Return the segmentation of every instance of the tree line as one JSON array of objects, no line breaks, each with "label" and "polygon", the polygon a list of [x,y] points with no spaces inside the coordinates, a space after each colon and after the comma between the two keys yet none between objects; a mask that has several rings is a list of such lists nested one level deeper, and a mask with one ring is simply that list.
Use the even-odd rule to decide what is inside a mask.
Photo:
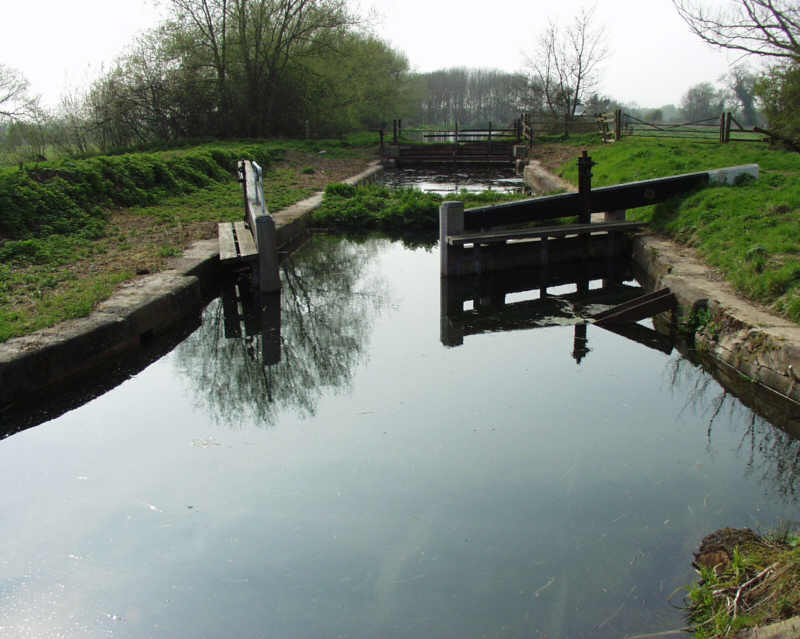
[{"label": "tree line", "polygon": [[767,125],[790,141],[800,141],[800,10],[792,0],[732,0],[724,11],[711,12],[698,0],[672,0],[678,12],[697,35],[715,46],[737,50],[772,63],[759,72],[738,65],[724,78],[690,87],[679,104],[647,109],[622,104],[598,92],[601,68],[607,54],[606,36],[592,9],[579,11],[569,24],[549,23],[522,72],[458,68],[413,74],[404,55],[367,30],[345,0],[167,0],[171,12],[164,22],[135,41],[124,55],[84,92],[64,96],[54,113],[40,108],[21,73],[0,64],[0,150],[24,149],[29,158],[44,158],[53,147],[64,153],[80,154],[201,138],[331,137],[355,130],[378,129],[397,117],[412,125],[508,126],[522,111],[561,122],[622,107],[633,116],[652,121],[694,121],[717,117],[724,110],[732,110],[743,125]]}]

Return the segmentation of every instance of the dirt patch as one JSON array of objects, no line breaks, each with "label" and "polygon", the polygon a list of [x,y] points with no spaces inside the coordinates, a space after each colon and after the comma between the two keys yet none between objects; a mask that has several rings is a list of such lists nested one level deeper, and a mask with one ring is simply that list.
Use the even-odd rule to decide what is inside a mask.
[{"label": "dirt patch", "polygon": [[694,554],[693,566],[698,569],[702,567],[712,569],[718,566],[726,567],[733,557],[734,551],[737,547],[758,542],[759,538],[751,529],[738,529],[724,528],[707,535],[701,542],[699,549]]},{"label": "dirt patch", "polygon": [[369,161],[375,158],[370,157],[358,158],[333,158],[324,153],[313,154],[294,151],[287,151],[284,160],[280,163],[276,164],[274,168],[291,168],[297,172],[297,182],[299,187],[321,190],[329,183],[342,181],[365,170]]},{"label": "dirt patch", "polygon": [[557,175],[563,165],[571,161],[577,161],[583,149],[582,147],[572,147],[561,144],[543,144],[534,146],[529,156],[532,159],[537,161],[548,171]]}]

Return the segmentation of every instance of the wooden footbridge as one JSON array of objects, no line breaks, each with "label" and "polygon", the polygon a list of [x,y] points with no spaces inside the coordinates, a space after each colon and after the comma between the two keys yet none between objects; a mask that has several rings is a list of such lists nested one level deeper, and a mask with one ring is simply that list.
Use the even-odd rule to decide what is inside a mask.
[{"label": "wooden footbridge", "polygon": [[219,254],[221,263],[232,266],[244,266],[250,268],[257,276],[260,293],[272,293],[280,290],[280,280],[278,270],[278,258],[275,223],[268,211],[264,197],[261,166],[251,161],[239,161],[238,166],[240,181],[243,186],[244,208],[244,219],[239,222],[218,224]]},{"label": "wooden footbridge", "polygon": [[408,130],[403,134],[401,120],[394,120],[392,139],[389,143],[384,141],[385,133],[381,130],[381,149],[385,164],[399,167],[420,166],[492,166],[513,167],[518,159],[527,156],[528,145],[522,143],[522,134],[521,121],[515,121],[510,128],[493,128],[491,122],[487,128],[477,129],[459,129],[458,122],[452,130]]}]

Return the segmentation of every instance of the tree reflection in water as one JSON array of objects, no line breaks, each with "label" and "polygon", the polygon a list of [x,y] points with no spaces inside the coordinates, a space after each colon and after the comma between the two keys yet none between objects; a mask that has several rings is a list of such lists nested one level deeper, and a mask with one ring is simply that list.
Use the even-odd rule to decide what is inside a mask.
[{"label": "tree reflection in water", "polygon": [[[687,397],[682,411],[690,410],[707,420],[707,446],[711,450],[714,425],[725,415],[732,417],[731,423],[746,423],[737,451],[747,457],[745,475],[749,476],[755,473],[760,474],[760,481],[765,490],[774,493],[786,503],[800,503],[800,439],[798,435],[798,407],[780,401],[777,397],[757,388],[752,381],[739,379],[738,387],[734,375],[725,376],[725,369],[710,371],[716,376],[724,378],[725,387],[718,384],[709,372],[684,357],[677,356],[669,362],[667,373],[671,387]],[[764,413],[768,418],[763,417],[758,413]]]},{"label": "tree reflection in water", "polygon": [[314,416],[318,400],[324,391],[342,392],[348,390],[356,367],[365,358],[367,342],[374,319],[389,301],[385,282],[366,267],[384,240],[366,239],[360,245],[333,237],[315,236],[308,246],[282,263],[282,292],[272,303],[280,303],[280,361],[273,365],[263,363],[264,337],[262,330],[233,339],[225,339],[225,318],[222,299],[217,299],[207,307],[201,327],[175,350],[178,367],[191,382],[198,404],[203,406],[215,421],[234,427],[248,421],[263,425],[272,425],[281,409],[291,409],[303,416]]}]

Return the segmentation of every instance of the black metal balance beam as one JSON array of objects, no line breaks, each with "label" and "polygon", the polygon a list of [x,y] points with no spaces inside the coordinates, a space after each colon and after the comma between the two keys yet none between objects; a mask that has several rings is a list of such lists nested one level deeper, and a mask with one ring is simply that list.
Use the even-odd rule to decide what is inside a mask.
[{"label": "black metal balance beam", "polygon": [[[464,212],[464,230],[474,230],[576,215],[581,211],[583,202],[581,193],[567,193],[469,209]],[[590,199],[590,212],[599,212],[621,210],[649,205],[665,201],[674,196],[708,184],[710,179],[709,172],[699,172],[592,189]]]}]

